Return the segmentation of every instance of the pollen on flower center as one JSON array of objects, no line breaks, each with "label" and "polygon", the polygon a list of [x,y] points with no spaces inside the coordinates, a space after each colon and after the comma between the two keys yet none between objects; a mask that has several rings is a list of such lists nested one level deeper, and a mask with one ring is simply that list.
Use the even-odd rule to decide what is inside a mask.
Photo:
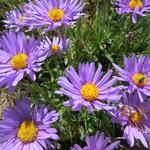
[{"label": "pollen on flower center", "polygon": [[136,111],[131,114],[131,118],[134,122],[139,123],[141,122],[141,115]]},{"label": "pollen on flower center", "polygon": [[147,84],[148,80],[148,79],[144,74],[140,73],[137,73],[133,75],[132,78],[133,81],[137,86],[142,87],[143,87]]},{"label": "pollen on flower center", "polygon": [[131,0],[129,3],[129,7],[132,9],[136,9],[134,8],[138,7],[142,8],[143,6],[143,4],[141,0]]},{"label": "pollen on flower center", "polygon": [[16,54],[16,55],[12,57],[11,62],[11,64],[13,68],[19,70],[17,69],[22,69],[26,67],[27,65],[27,60],[28,56],[26,54],[22,53],[20,53]]},{"label": "pollen on flower center", "polygon": [[64,11],[58,8],[55,8],[53,9],[48,12],[48,15],[52,21],[56,22],[60,22],[58,21],[62,20],[62,18],[63,18],[65,14]]},{"label": "pollen on flower center", "polygon": [[60,49],[59,46],[58,46],[54,44],[54,46],[53,44],[51,49],[53,53],[55,53],[59,52]]},{"label": "pollen on flower center", "polygon": [[94,84],[90,84],[88,83],[83,86],[82,87],[80,91],[81,94],[84,99],[88,101],[93,101],[97,99],[99,92],[97,86]]},{"label": "pollen on flower center", "polygon": [[20,18],[18,18],[21,23],[22,23],[24,18],[21,14],[21,16],[18,17]]},{"label": "pollen on flower center", "polygon": [[17,137],[21,140],[21,142],[25,143],[29,143],[34,141],[36,139],[38,132],[38,130],[36,124],[32,121],[31,121],[25,120],[27,121],[23,121],[20,126],[17,133]]}]

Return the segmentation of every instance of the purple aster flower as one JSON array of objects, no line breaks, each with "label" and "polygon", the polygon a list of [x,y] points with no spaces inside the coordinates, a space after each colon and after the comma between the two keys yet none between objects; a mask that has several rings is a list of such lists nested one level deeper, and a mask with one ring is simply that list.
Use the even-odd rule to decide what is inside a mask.
[{"label": "purple aster flower", "polygon": [[6,14],[6,20],[3,20],[4,24],[5,22],[5,27],[8,28],[12,29],[10,28],[16,28],[17,31],[24,27],[25,25],[24,14],[25,16],[24,12],[24,8],[22,7],[20,7],[20,9],[15,8],[9,12],[6,12],[5,16]]},{"label": "purple aster flower", "polygon": [[99,134],[99,132],[97,132],[95,136],[91,136],[91,137],[86,136],[85,143],[86,141],[86,146],[83,148],[82,149],[79,145],[75,144],[74,147],[71,148],[71,150],[113,150],[119,145],[120,141],[117,141],[109,145],[108,144],[110,140],[110,139],[109,137],[105,137],[104,134],[104,133]]},{"label": "purple aster flower", "polygon": [[84,14],[80,12],[83,10],[84,6],[83,0],[34,0],[34,3],[30,1],[27,5],[28,10],[30,10],[30,13],[27,13],[25,19],[30,27],[29,30],[37,29],[38,28],[45,27],[44,33],[50,30],[52,30],[61,26],[66,26],[73,25],[76,21],[79,18]]},{"label": "purple aster flower", "polygon": [[56,37],[54,35],[52,42],[47,36],[46,41],[46,45],[45,43],[46,46],[49,50],[49,56],[53,55],[54,54],[59,54],[67,50],[69,42],[69,39]]},{"label": "purple aster flower", "polygon": [[137,16],[145,16],[146,11],[147,12],[150,12],[150,1],[148,0],[118,0],[116,3],[116,4],[119,8],[116,9],[116,11],[120,14],[125,14],[132,13],[132,19],[133,23],[136,23],[137,21]]},{"label": "purple aster flower", "polygon": [[52,140],[58,140],[59,138],[57,134],[56,135],[57,131],[56,129],[51,127],[51,124],[58,120],[58,118],[59,114],[54,111],[48,112],[48,108],[47,108],[43,106],[39,107],[40,106],[36,105],[31,113],[30,106],[30,101],[25,98],[23,98],[21,102],[17,101],[16,102],[16,106],[13,107],[15,108],[7,108],[4,112],[4,118],[0,123],[0,149],[7,150],[35,150],[35,149],[39,150],[43,150],[47,148],[48,147],[52,147]]},{"label": "purple aster flower", "polygon": [[110,108],[108,104],[102,102],[105,100],[111,100],[118,101],[120,98],[119,92],[122,87],[123,86],[117,87],[112,87],[113,84],[117,81],[116,79],[112,79],[110,80],[112,74],[112,70],[108,71],[108,72],[103,78],[102,75],[102,66],[100,65],[96,71],[95,68],[95,64],[93,63],[88,63],[84,64],[80,64],[78,68],[78,74],[71,65],[67,71],[66,72],[67,79],[66,77],[60,77],[58,81],[58,84],[63,87],[58,91],[55,92],[58,94],[64,94],[72,98],[69,101],[65,102],[65,106],[73,106],[73,110],[76,111],[80,110],[83,105],[87,108],[88,112],[91,112],[93,108],[94,107],[99,110],[103,109],[108,109]]},{"label": "purple aster flower", "polygon": [[150,66],[150,58],[145,56],[140,56],[139,60],[136,59],[136,55],[134,53],[131,58],[131,59],[126,58],[128,57],[124,57],[124,69],[122,69],[118,66],[115,64],[113,64],[113,65],[118,72],[118,73],[120,77],[116,77],[118,80],[123,81],[128,83],[130,85],[125,86],[125,90],[126,90],[130,93],[137,91],[140,98],[141,102],[143,102],[142,93],[143,93],[148,96],[150,96]]},{"label": "purple aster flower", "polygon": [[[120,123],[124,128],[124,132],[123,136],[125,140],[126,138],[131,147],[134,146],[135,141],[136,139],[140,140],[145,147],[149,147],[148,146],[147,140],[149,143],[150,139],[150,101],[149,101],[142,103],[141,104],[140,99],[137,93],[136,92],[133,94],[134,93],[126,95],[124,93],[123,98],[123,102],[121,103],[115,108],[111,111],[112,121],[116,123]],[[147,99],[146,96],[145,99]]]},{"label": "purple aster flower", "polygon": [[10,93],[11,92],[15,89],[16,86],[19,82],[23,78],[25,74],[28,74],[32,80],[36,80],[35,72],[38,72],[40,69],[40,67],[44,60],[47,58],[48,54],[48,50],[46,50],[44,49],[44,45],[40,40],[36,41],[32,36],[28,41],[26,38],[25,34],[23,33],[18,33],[10,32],[0,38],[0,43],[1,47],[0,52],[0,85],[1,87],[5,85],[5,87],[10,89]]}]

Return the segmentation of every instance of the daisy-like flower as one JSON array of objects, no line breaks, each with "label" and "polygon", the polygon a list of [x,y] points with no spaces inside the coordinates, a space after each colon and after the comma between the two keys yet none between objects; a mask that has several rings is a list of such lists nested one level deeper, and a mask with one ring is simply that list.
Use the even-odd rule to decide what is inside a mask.
[{"label": "daisy-like flower", "polygon": [[[124,128],[124,131],[123,136],[125,140],[126,138],[131,147],[134,146],[135,141],[136,139],[140,140],[145,147],[148,148],[148,144],[147,141],[150,141],[150,101],[149,101],[142,103],[141,103],[138,95],[136,91],[133,95],[133,93],[131,94],[125,95],[124,93],[123,98],[123,102],[118,105],[115,109],[111,111],[112,121],[116,123],[120,123]],[[146,96],[145,99],[147,99]]]},{"label": "daisy-like flower", "polygon": [[37,29],[38,28],[45,27],[44,33],[50,30],[52,30],[61,26],[66,26],[73,25],[76,21],[79,18],[83,15],[82,11],[84,7],[84,5],[83,0],[34,0],[34,3],[30,1],[27,5],[28,10],[30,10],[30,13],[27,13],[25,19],[30,27],[29,30]]},{"label": "daisy-like flower", "polygon": [[97,132],[95,136],[91,136],[91,137],[86,136],[85,140],[86,144],[87,145],[83,148],[82,148],[77,144],[73,145],[75,146],[70,149],[72,150],[113,150],[119,145],[120,141],[117,141],[109,145],[108,144],[110,140],[110,139],[109,137],[105,137],[104,134],[104,133],[99,134],[99,132]]},{"label": "daisy-like flower", "polygon": [[133,23],[136,23],[137,21],[137,16],[145,16],[146,11],[147,12],[150,12],[150,1],[148,0],[117,0],[116,5],[119,7],[116,10],[120,15],[125,14],[132,13],[132,19]]},{"label": "daisy-like flower", "polygon": [[44,45],[40,40],[36,41],[32,36],[28,41],[26,38],[25,34],[23,33],[18,33],[10,32],[0,38],[0,46],[1,44],[0,53],[0,87],[5,86],[5,87],[10,89],[10,93],[11,91],[12,93],[16,86],[19,82],[23,78],[25,74],[28,74],[32,80],[36,80],[35,72],[38,72],[40,69],[40,67],[44,60],[47,58],[48,54],[48,50],[44,49],[45,46]]},{"label": "daisy-like flower", "polygon": [[13,107],[15,108],[7,108],[4,112],[4,118],[0,123],[0,149],[7,150],[33,150],[37,149],[38,150],[43,150],[48,148],[46,147],[52,147],[52,140],[58,140],[59,138],[57,134],[56,135],[57,131],[56,129],[51,127],[52,123],[56,122],[58,119],[59,114],[54,111],[48,112],[48,108],[47,108],[43,106],[39,107],[40,106],[36,105],[31,113],[30,106],[30,101],[25,98],[23,98],[21,102],[17,101],[16,102],[16,106]]},{"label": "daisy-like flower", "polygon": [[118,72],[118,73],[120,77],[115,77],[119,80],[125,82],[129,83],[127,84],[129,85],[125,86],[125,90],[126,90],[130,93],[137,91],[141,101],[142,103],[143,101],[142,93],[143,93],[148,96],[150,96],[150,66],[150,58],[145,56],[140,56],[139,60],[136,59],[136,55],[134,53],[130,59],[129,59],[126,57],[124,57],[124,69],[121,68],[115,64],[113,64],[113,65]]},{"label": "daisy-like flower", "polygon": [[99,110],[103,109],[108,109],[110,108],[108,104],[102,102],[102,101],[107,100],[112,100],[116,101],[120,99],[120,95],[118,94],[122,86],[118,87],[112,87],[113,84],[117,81],[116,79],[112,79],[110,80],[112,74],[112,70],[110,70],[102,79],[102,66],[100,65],[96,71],[95,68],[95,64],[93,63],[88,63],[84,64],[80,64],[78,68],[78,74],[71,65],[67,71],[66,72],[67,79],[66,77],[59,77],[58,84],[63,87],[58,91],[55,92],[58,94],[64,94],[70,97],[71,98],[69,101],[65,102],[65,106],[73,106],[73,110],[76,111],[80,110],[82,106],[86,107],[89,113],[91,112],[94,107]]},{"label": "daisy-like flower", "polygon": [[22,7],[19,8],[21,9],[15,8],[12,10],[8,12],[6,12],[5,17],[6,15],[6,20],[3,20],[4,24],[5,22],[5,27],[8,28],[12,29],[13,28],[17,29],[15,30],[17,31],[24,27],[25,26],[24,15],[24,8]]},{"label": "daisy-like flower", "polygon": [[46,41],[46,45],[45,43],[46,46],[49,50],[49,56],[53,55],[54,54],[59,54],[67,50],[68,49],[69,39],[57,37],[54,36],[52,42],[47,36]]}]

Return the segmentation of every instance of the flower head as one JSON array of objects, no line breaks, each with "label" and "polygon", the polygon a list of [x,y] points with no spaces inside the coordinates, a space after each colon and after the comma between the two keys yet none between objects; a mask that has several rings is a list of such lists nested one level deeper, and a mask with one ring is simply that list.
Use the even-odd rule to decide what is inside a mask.
[{"label": "flower head", "polygon": [[46,45],[45,43],[47,49],[48,47],[49,50],[49,56],[53,55],[54,54],[59,54],[67,50],[69,42],[69,40],[65,38],[61,38],[57,37],[54,36],[52,42],[47,36],[46,41]]},{"label": "flower head", "polygon": [[44,60],[47,58],[48,54],[48,50],[45,49],[44,43],[40,42],[40,40],[36,41],[32,36],[28,41],[26,38],[25,34],[23,33],[18,33],[10,32],[0,38],[0,43],[1,47],[0,52],[0,86],[6,85],[4,86],[7,88],[8,88],[13,91],[18,83],[23,78],[25,74],[28,74],[32,80],[35,80],[36,79],[35,72],[38,72],[40,69],[40,67]]},{"label": "flower head", "polygon": [[5,16],[6,14],[6,20],[3,20],[4,24],[5,22],[5,27],[8,28],[13,29],[11,28],[16,28],[17,31],[25,26],[25,22],[24,17],[25,13],[24,15],[24,10],[25,8],[24,7],[20,7],[20,9],[16,8],[13,9],[8,12],[6,12]]},{"label": "flower head", "polygon": [[39,107],[40,106],[36,105],[31,113],[30,106],[30,101],[25,98],[23,98],[21,102],[17,101],[16,102],[16,106],[13,107],[15,108],[7,108],[4,112],[4,118],[0,123],[0,149],[10,150],[25,150],[29,149],[31,150],[38,149],[43,150],[47,148],[47,145],[51,147],[52,145],[51,141],[59,139],[58,134],[57,136],[57,131],[55,128],[51,128],[51,124],[58,120],[58,118],[59,114],[54,111],[48,112],[47,108],[43,106]]},{"label": "flower head", "polygon": [[150,1],[148,0],[118,0],[116,3],[116,5],[119,7],[115,10],[120,14],[125,14],[132,13],[132,17],[133,23],[136,23],[137,21],[137,16],[145,16],[145,12],[150,12]]},{"label": "flower head", "polygon": [[66,74],[67,78],[65,77],[60,77],[58,81],[58,84],[63,87],[58,91],[55,93],[67,95],[71,98],[69,101],[65,102],[65,106],[73,106],[73,110],[75,111],[80,110],[83,105],[87,108],[88,112],[91,112],[93,108],[94,107],[99,110],[105,108],[105,109],[109,109],[109,105],[105,103],[102,103],[102,101],[107,100],[114,100],[116,101],[120,99],[120,95],[118,94],[121,88],[122,87],[118,87],[116,88],[111,86],[116,82],[116,79],[112,79],[110,80],[112,74],[112,70],[110,70],[103,78],[102,75],[102,66],[100,65],[96,71],[95,68],[95,64],[93,63],[88,63],[84,64],[80,64],[78,68],[78,74],[72,66],[66,71]]},{"label": "flower head", "polygon": [[105,137],[104,134],[104,133],[99,134],[99,132],[97,132],[95,136],[91,136],[91,137],[86,136],[85,143],[86,141],[86,146],[83,148],[82,148],[77,144],[73,145],[75,146],[70,149],[73,150],[113,150],[118,146],[120,142],[118,141],[115,142],[109,145],[108,144],[110,140],[110,139],[109,137]]},{"label": "flower head", "polygon": [[[124,93],[123,98],[123,102],[121,103],[115,108],[111,111],[112,121],[116,123],[120,123],[124,128],[124,133],[123,135],[126,140],[127,138],[127,140],[131,147],[134,146],[135,141],[136,139],[140,140],[145,147],[148,147],[147,141],[149,141],[150,137],[150,124],[149,126],[150,118],[150,101],[149,101],[142,103],[141,104],[140,99],[137,93],[136,92],[133,94],[134,93],[126,95]],[[145,98],[146,100],[146,97]]]},{"label": "flower head", "polygon": [[38,28],[45,27],[44,33],[50,30],[52,30],[61,26],[66,26],[73,25],[76,21],[79,18],[83,15],[82,11],[84,7],[83,0],[58,0],[35,0],[35,2],[34,3],[30,1],[27,5],[28,10],[30,10],[30,13],[27,13],[25,19],[30,27],[29,31],[30,30],[36,29]]},{"label": "flower head", "polygon": [[149,89],[150,91],[150,85],[149,87],[150,81],[150,58],[145,56],[140,56],[139,60],[136,59],[136,55],[134,53],[130,59],[129,59],[126,57],[124,57],[124,69],[121,68],[115,64],[113,64],[113,65],[118,72],[119,76],[120,77],[116,77],[118,80],[123,81],[128,83],[128,85],[124,88],[130,93],[136,91],[138,92],[139,96],[141,101],[143,101],[142,94],[143,93],[148,96],[150,96]]}]

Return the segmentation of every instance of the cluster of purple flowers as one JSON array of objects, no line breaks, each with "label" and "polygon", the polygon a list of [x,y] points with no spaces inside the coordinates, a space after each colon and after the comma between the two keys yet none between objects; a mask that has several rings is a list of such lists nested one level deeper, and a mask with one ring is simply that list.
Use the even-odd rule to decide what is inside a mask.
[{"label": "cluster of purple flowers", "polygon": [[[0,87],[4,87],[9,89],[10,93],[14,92],[18,83],[22,80],[24,76],[28,75],[31,80],[35,81],[36,77],[35,73],[41,71],[41,66],[47,58],[55,54],[60,54],[68,49],[69,41],[62,32],[65,27],[71,26],[83,15],[82,11],[84,7],[84,4],[82,0],[35,0],[33,1],[29,0],[27,4],[22,5],[18,8],[14,8],[14,9],[6,13],[6,19],[2,21],[5,23],[5,27],[11,30],[0,37]],[[23,98],[21,102],[17,100],[14,108],[8,108],[4,110],[3,116],[3,120],[0,121],[0,150],[43,150],[49,148],[54,148],[52,141],[59,139],[56,129],[52,127],[52,124],[58,120],[59,114],[54,111],[48,112],[48,108],[44,106],[39,106],[36,104],[32,110],[31,105],[29,100],[27,98]],[[49,31],[53,30],[53,34],[57,34],[51,38],[46,35],[44,39],[40,37],[36,40],[33,36],[28,38],[23,32],[19,31],[27,28],[25,27],[29,27],[27,31],[35,30],[33,29],[43,28],[43,34]]]},{"label": "cluster of purple flowers", "polygon": [[[76,21],[79,18],[83,15],[82,11],[84,7],[84,4],[82,0],[59,0],[61,1],[55,0],[35,0],[34,2],[30,1],[26,4],[20,6],[19,8],[15,8],[9,12],[6,12],[6,20],[3,20],[6,28],[12,29],[16,29],[17,33],[12,31],[7,33],[0,38],[0,51],[1,55],[0,66],[0,87],[4,86],[10,90],[10,93],[14,91],[16,86],[26,73],[32,81],[36,79],[35,72],[39,71],[44,60],[48,57],[50,57],[55,54],[60,54],[68,49],[69,40],[61,33],[59,28],[63,28],[67,26],[73,25]],[[44,28],[43,34],[44,33],[50,30],[57,30],[58,35],[51,38],[47,37],[42,41],[40,37],[37,41],[32,36],[28,41],[24,33],[18,31],[26,26],[30,29],[28,31],[39,28]]]},{"label": "cluster of purple flowers", "polygon": [[[71,106],[74,111],[79,111],[82,107],[86,107],[88,112],[91,113],[96,107],[97,111],[102,109],[106,110],[114,123],[120,123],[124,128],[124,132],[123,137],[127,140],[131,147],[134,146],[135,139],[139,139],[145,147],[148,147],[148,143],[150,140],[150,103],[148,100],[147,96],[150,96],[150,57],[146,56],[140,56],[138,61],[134,53],[131,58],[124,57],[124,70],[115,64],[112,64],[118,72],[119,76],[118,77],[114,76],[110,79],[112,75],[112,70],[109,70],[102,78],[102,67],[100,64],[97,70],[94,63],[79,64],[78,71],[77,73],[71,65],[66,71],[66,77],[60,77],[58,80],[58,84],[61,86],[60,90],[56,91],[57,94],[63,94],[71,98],[63,104],[66,106]],[[113,86],[117,81],[121,81],[123,85],[119,86]],[[77,144],[73,149],[81,149]],[[86,149],[90,150],[90,148],[82,148]],[[88,143],[86,139],[87,144]]]},{"label": "cluster of purple flowers", "polygon": [[[134,53],[131,58],[124,57],[124,69],[113,63],[114,68],[118,71],[119,76],[112,76],[113,71],[111,69],[103,76],[102,65],[99,65],[97,69],[96,68],[95,63],[88,63],[79,64],[77,72],[71,65],[66,71],[66,76],[59,77],[58,84],[62,87],[54,93],[69,96],[69,101],[64,102],[64,106],[71,107],[73,111],[78,111],[84,107],[87,109],[88,113],[92,113],[95,110],[99,110],[104,109],[112,119],[112,122],[121,124],[124,129],[123,138],[133,147],[136,139],[140,140],[143,145],[147,148],[150,141],[150,103],[148,99],[150,95],[150,57],[141,55],[138,61]],[[42,65],[47,58],[55,54],[59,54],[67,49],[69,40],[63,36],[60,31],[65,27],[74,25],[74,24],[80,17],[84,15],[82,11],[84,7],[84,4],[82,0],[35,0],[34,1],[29,0],[29,2],[19,8],[15,8],[9,12],[6,13],[5,27],[11,29],[16,29],[16,32],[11,31],[3,35],[0,39],[0,87],[5,87],[11,92],[13,92],[18,84],[26,74],[29,76],[31,80],[35,81],[36,77],[35,72],[40,71]],[[38,106],[37,103],[32,111],[29,99],[23,98],[21,102],[17,101],[14,108],[9,108],[4,111],[4,117],[2,121],[0,121],[0,150],[36,150],[34,149],[42,150],[48,147],[53,148],[52,140],[58,140],[57,130],[51,127],[52,123],[57,122],[59,114],[54,111],[48,112],[48,108],[44,106]],[[135,23],[137,19],[137,15],[144,16],[146,12],[150,11],[150,0],[119,0],[115,3],[118,5],[117,11],[119,14],[132,13],[133,22]],[[104,133],[97,132],[95,136],[86,136],[85,143],[87,145],[82,148],[76,144],[70,150],[113,150],[119,145],[120,141],[117,141],[109,145],[110,137],[104,137]],[[32,38],[27,39],[25,33],[18,31],[27,26],[29,31],[40,28],[43,30],[43,34],[51,30],[58,32],[62,35],[61,36],[54,36],[52,39],[47,36],[44,40]],[[115,84],[119,81],[121,81],[122,85]]]}]

